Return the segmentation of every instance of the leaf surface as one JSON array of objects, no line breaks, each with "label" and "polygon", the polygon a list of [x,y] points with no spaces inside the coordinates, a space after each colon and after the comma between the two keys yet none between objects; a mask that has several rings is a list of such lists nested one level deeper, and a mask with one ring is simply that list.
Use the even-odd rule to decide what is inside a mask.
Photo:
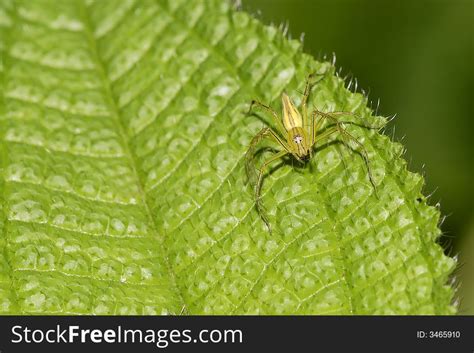
[{"label": "leaf surface", "polygon": [[191,314],[453,314],[452,288],[445,284],[456,263],[437,245],[439,212],[422,197],[423,177],[407,171],[401,145],[374,131],[347,123],[347,127],[367,148],[380,197],[374,195],[362,157],[336,141],[318,146],[311,164],[302,169],[289,159],[278,162],[264,180],[263,199],[275,231],[270,236],[254,207],[253,193],[245,183],[244,156],[250,140],[263,125],[273,123],[266,114],[247,115],[249,102],[256,97],[280,110],[279,98],[284,90],[298,103],[307,73],[315,70],[328,73],[312,92],[310,106],[326,111],[349,109],[371,125],[383,124],[384,118],[373,116],[364,96],[347,90],[329,62],[322,63],[303,53],[299,43],[285,38],[276,28],[264,26],[247,14],[233,10],[226,1],[98,1],[3,1],[0,5],[1,92],[0,139],[0,312],[18,314],[177,314],[184,308]]}]

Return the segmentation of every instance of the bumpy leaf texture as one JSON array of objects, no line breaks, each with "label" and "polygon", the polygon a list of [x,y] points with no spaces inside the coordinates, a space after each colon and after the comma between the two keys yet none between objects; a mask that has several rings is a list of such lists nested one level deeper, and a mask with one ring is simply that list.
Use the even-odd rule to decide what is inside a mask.
[{"label": "bumpy leaf texture", "polygon": [[352,110],[369,124],[381,124],[385,119],[373,116],[364,96],[348,91],[330,63],[320,63],[302,52],[299,42],[288,40],[277,28],[264,26],[246,13],[235,11],[227,2],[218,0],[106,1],[3,0],[0,4],[1,64],[0,167],[0,312],[14,314],[179,314],[184,307],[191,314],[454,314],[453,289],[445,284],[456,262],[445,255],[437,243],[439,211],[427,205],[421,193],[423,178],[407,171],[401,146],[375,131],[346,125],[368,149],[379,196],[372,189],[362,157],[337,142],[318,146],[315,158],[304,168],[285,159],[264,178],[263,199],[275,231],[270,236],[255,209],[252,192],[245,182],[244,155],[251,137],[270,119],[264,114],[246,115],[250,100],[256,97],[279,108],[279,97],[285,89],[298,103],[307,73],[316,70],[330,72],[314,89],[310,105],[326,110]]}]

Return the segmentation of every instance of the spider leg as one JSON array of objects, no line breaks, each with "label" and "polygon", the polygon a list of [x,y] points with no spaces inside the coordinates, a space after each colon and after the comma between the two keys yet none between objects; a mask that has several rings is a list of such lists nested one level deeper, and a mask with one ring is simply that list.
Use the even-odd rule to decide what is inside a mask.
[{"label": "spider leg", "polygon": [[348,132],[345,128],[341,127],[339,129],[341,132],[344,139],[344,135],[345,136],[359,146],[362,152],[362,156],[365,162],[367,169],[370,182],[371,183],[374,190],[376,196],[378,197],[377,189],[373,175],[371,166],[367,151],[365,147],[358,139]]},{"label": "spider leg", "polygon": [[[318,112],[314,111],[313,110],[312,116],[311,114],[312,118],[310,129],[310,144],[311,148],[316,142],[316,134],[320,127],[323,121],[322,116],[316,113]],[[319,120],[318,117],[322,117]],[[312,151],[312,149],[309,150]]]},{"label": "spider leg", "polygon": [[[341,157],[342,164],[344,165],[344,170],[347,170],[347,165],[346,160],[344,157],[344,155],[340,149],[339,146],[335,146],[338,154],[339,154],[339,157]],[[319,121],[318,122],[318,126],[316,126],[313,130],[314,134],[320,128],[322,123],[324,120],[324,118],[323,118]],[[345,144],[347,144],[345,139],[343,138],[344,145]],[[321,115],[316,114],[316,117]],[[315,138],[316,138],[315,134],[314,137]],[[314,114],[313,115],[314,117]],[[344,138],[344,135],[343,136]]]},{"label": "spider leg", "polygon": [[[337,118],[335,117],[346,116],[352,116],[358,119],[362,120],[362,118],[358,115],[353,112],[345,111],[335,111],[327,112],[323,113],[317,110],[316,110],[312,113],[316,112],[320,115],[319,113],[325,114],[330,116],[335,119]],[[341,121],[339,120],[340,123],[344,123],[356,125],[367,129],[371,129],[378,130],[382,128],[384,126],[373,126],[356,123],[352,121]]]},{"label": "spider leg", "polygon": [[316,136],[314,141],[315,145],[316,143],[327,138],[331,135],[339,131],[338,130],[336,127],[332,127],[330,128],[329,128],[320,134]]},{"label": "spider leg", "polygon": [[280,133],[284,134],[286,133],[286,129],[284,127],[281,119],[278,115],[274,109],[269,106],[264,104],[257,100],[252,100],[252,101],[249,108],[248,114],[250,114],[254,105],[270,113],[274,119],[275,122]]},{"label": "spider leg", "polygon": [[321,81],[324,77],[314,82],[312,82],[312,80],[316,75],[321,76],[325,76],[326,73],[319,74],[315,72],[312,72],[312,73],[308,75],[306,79],[305,88],[301,104],[302,109],[303,121],[303,126],[306,127],[308,122],[307,123],[308,118],[307,111],[307,103],[312,87]]},{"label": "spider leg", "polygon": [[343,123],[329,113],[325,113],[315,110],[312,115],[319,115],[323,119],[315,120],[314,124],[317,125],[313,129],[316,135],[317,131],[325,118],[335,122],[336,126],[330,128],[319,135],[314,137],[314,143],[327,137],[336,131],[340,133],[343,140],[346,145],[350,148],[348,141],[349,140],[353,141],[361,150],[361,155],[366,165],[370,182],[374,189],[375,195],[378,197],[376,185],[373,176],[370,162],[367,151],[364,145],[355,137],[344,128]]},{"label": "spider leg", "polygon": [[307,101],[312,87],[325,78],[323,77],[316,81],[312,82],[312,79],[316,76],[325,76],[326,72],[321,74],[315,73],[317,72],[313,72],[307,76],[305,85],[305,89],[303,95],[302,103],[302,107],[306,108]]},{"label": "spider leg", "polygon": [[[246,154],[246,170],[249,181],[253,184],[256,208],[260,216],[266,225],[271,234],[271,227],[267,217],[263,206],[261,202],[261,189],[264,171],[269,164],[287,154],[292,152],[286,142],[282,140],[280,136],[274,131],[271,128],[265,127],[253,138]],[[277,153],[271,157],[260,167],[258,175],[257,174],[253,162],[256,146],[265,138],[269,138],[278,143],[284,150]]]},{"label": "spider leg", "polygon": [[289,147],[283,139],[274,131],[270,128],[264,127],[255,135],[251,141],[248,149],[245,155],[245,159],[246,161],[245,166],[246,172],[248,179],[252,184],[255,184],[257,176],[253,162],[254,157],[258,144],[265,138],[271,138],[280,145],[286,150],[289,151]]},{"label": "spider leg", "polygon": [[261,201],[261,189],[263,178],[264,173],[266,168],[273,162],[279,159],[289,153],[286,149],[277,153],[264,162],[260,168],[258,177],[257,182],[255,186],[255,202],[257,210],[261,218],[267,227],[269,232],[272,233],[272,229],[265,210]]},{"label": "spider leg", "polygon": [[316,133],[319,128],[320,124],[321,124],[319,120],[318,122],[318,116],[313,110],[313,113],[311,115],[310,137],[310,157],[312,157],[313,151],[312,147],[314,146],[316,138]]}]

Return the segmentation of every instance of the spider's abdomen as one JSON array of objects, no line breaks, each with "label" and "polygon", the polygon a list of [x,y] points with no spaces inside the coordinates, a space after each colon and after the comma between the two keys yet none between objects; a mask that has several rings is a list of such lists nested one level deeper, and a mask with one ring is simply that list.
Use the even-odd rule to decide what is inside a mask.
[{"label": "spider's abdomen", "polygon": [[283,93],[282,96],[283,116],[282,121],[283,119],[283,124],[286,130],[289,131],[294,128],[299,127],[303,127],[303,122],[302,117],[300,113],[294,104],[286,93]]},{"label": "spider's abdomen", "polygon": [[310,146],[308,138],[306,133],[304,129],[300,127],[296,127],[288,131],[288,137],[287,142],[289,146],[292,153],[297,156],[301,159],[304,160],[308,159],[309,155]]}]

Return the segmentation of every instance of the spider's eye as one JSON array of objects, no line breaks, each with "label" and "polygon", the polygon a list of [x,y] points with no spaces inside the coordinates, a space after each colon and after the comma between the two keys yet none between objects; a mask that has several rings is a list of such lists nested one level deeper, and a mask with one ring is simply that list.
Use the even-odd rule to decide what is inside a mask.
[{"label": "spider's eye", "polygon": [[296,135],[295,137],[294,135],[293,141],[298,144],[300,144],[301,143],[303,139],[302,136],[298,135]]}]

